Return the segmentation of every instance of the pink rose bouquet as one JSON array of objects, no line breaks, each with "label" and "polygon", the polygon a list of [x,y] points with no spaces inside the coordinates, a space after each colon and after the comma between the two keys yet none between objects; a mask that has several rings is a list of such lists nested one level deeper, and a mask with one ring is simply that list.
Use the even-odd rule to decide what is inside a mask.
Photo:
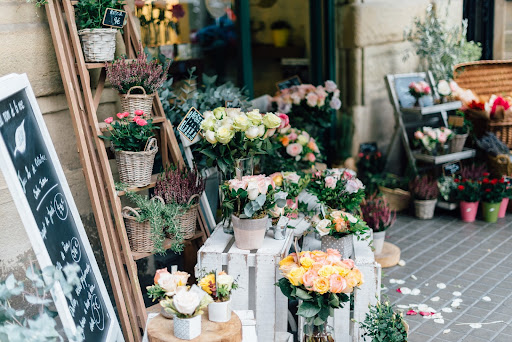
[{"label": "pink rose bouquet", "polygon": [[428,83],[424,81],[419,81],[421,82],[411,82],[409,85],[409,92],[415,99],[419,99],[423,96],[430,95],[431,93],[431,88]]},{"label": "pink rose bouquet", "polygon": [[453,137],[453,131],[445,127],[438,128],[426,127],[421,128],[423,129],[417,130],[414,134],[414,142],[415,146],[420,146],[425,153],[433,155],[444,154],[445,150],[444,147],[447,142]]}]

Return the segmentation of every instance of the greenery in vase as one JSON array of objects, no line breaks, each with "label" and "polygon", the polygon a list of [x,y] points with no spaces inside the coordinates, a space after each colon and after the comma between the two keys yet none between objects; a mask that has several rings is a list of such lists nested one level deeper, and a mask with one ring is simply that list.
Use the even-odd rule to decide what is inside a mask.
[{"label": "greenery in vase", "polygon": [[402,313],[395,312],[392,305],[387,300],[383,303],[379,302],[375,305],[369,305],[369,311],[366,315],[364,322],[358,322],[363,331],[362,338],[368,337],[374,342],[407,342],[407,333],[405,324]]},{"label": "greenery in vase", "polygon": [[322,220],[314,221],[312,223],[316,231],[321,236],[329,235],[337,239],[350,235],[355,235],[359,241],[361,239],[365,240],[369,238],[368,233],[370,229],[365,221],[349,213],[338,210],[329,211]]},{"label": "greenery in vase", "polygon": [[[79,30],[84,29],[90,29],[107,28],[102,25],[103,18],[107,8],[118,9],[123,9],[123,2],[120,0],[79,0],[75,6],[75,18],[77,27]],[[35,4],[44,3],[40,0],[36,0],[39,1]]]}]

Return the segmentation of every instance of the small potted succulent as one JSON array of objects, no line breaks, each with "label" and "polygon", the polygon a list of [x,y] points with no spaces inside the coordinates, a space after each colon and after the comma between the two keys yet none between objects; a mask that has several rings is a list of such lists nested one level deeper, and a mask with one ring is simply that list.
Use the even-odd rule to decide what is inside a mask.
[{"label": "small potted succulent", "polygon": [[283,20],[280,20],[276,21],[271,24],[271,28],[274,45],[276,47],[285,47],[287,46],[291,28],[291,25],[287,22]]},{"label": "small potted succulent", "polygon": [[485,173],[482,180],[481,189],[482,210],[484,221],[492,223],[496,222],[498,218],[499,211],[502,201],[506,197],[507,189],[507,184],[504,178],[490,178],[490,173]]},{"label": "small potted succulent", "polygon": [[370,306],[369,311],[366,315],[364,322],[358,322],[363,331],[362,338],[366,337],[373,341],[386,342],[406,342],[408,339],[408,325],[403,318],[403,314],[395,312],[392,305],[387,300],[383,303],[379,302],[375,305]]},{"label": "small potted succulent", "polygon": [[221,271],[216,274],[216,272],[211,272],[202,277],[198,282],[199,286],[212,297],[213,302],[208,305],[208,317],[210,321],[223,323],[224,322],[228,322],[231,318],[232,309],[231,302],[231,292],[239,287],[238,286],[234,278],[223,271]]},{"label": "small potted succulent", "polygon": [[361,209],[362,218],[373,231],[373,241],[374,251],[376,255],[381,254],[385,239],[385,231],[395,223],[396,219],[396,211],[391,210],[385,198],[374,194],[362,202]]},{"label": "small potted succulent", "polygon": [[425,175],[423,176],[418,176],[410,183],[409,188],[414,197],[415,209],[415,213],[417,218],[422,219],[432,219],[434,215],[435,208],[439,194],[439,190],[438,185],[436,180],[431,177]]},{"label": "small potted succulent", "polygon": [[[153,301],[160,301],[171,297],[175,295],[177,291],[182,289],[186,287],[190,274],[185,272],[177,271],[170,273],[167,268],[163,268],[156,271],[154,279],[154,285],[148,286],[146,287],[148,296]],[[170,314],[162,308],[161,313],[165,318],[172,318],[172,315]]]},{"label": "small potted succulent", "polygon": [[480,191],[481,183],[482,182],[474,180],[463,178],[455,178],[455,182],[457,185],[456,191],[455,193],[456,199],[460,201],[460,209],[461,217],[464,222],[474,222],[475,220],[481,195]]}]

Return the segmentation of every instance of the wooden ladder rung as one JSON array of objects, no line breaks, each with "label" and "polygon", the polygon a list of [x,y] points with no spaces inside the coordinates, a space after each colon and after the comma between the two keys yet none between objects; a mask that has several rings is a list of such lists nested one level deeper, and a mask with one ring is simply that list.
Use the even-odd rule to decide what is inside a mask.
[{"label": "wooden ladder rung", "polygon": [[[133,259],[133,260],[137,260],[148,257],[155,254],[156,253],[150,252],[131,252]],[[191,239],[184,240],[187,241],[192,241],[203,237],[204,233],[201,231],[199,229]],[[168,238],[166,238],[163,243],[163,248],[166,250],[170,249],[172,245],[172,240]]]},{"label": "wooden ladder rung", "polygon": [[157,177],[158,179],[159,174],[153,174],[151,177],[151,182],[147,186],[141,187],[135,187],[129,188],[125,191],[117,191],[117,195],[120,196],[121,196],[125,195],[127,191],[138,192],[146,190],[152,188],[156,185]]}]

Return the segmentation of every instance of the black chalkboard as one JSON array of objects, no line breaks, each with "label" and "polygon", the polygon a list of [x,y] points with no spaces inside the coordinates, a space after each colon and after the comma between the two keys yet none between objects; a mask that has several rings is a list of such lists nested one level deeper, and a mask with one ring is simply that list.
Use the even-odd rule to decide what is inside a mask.
[{"label": "black chalkboard", "polygon": [[[423,77],[419,76],[410,76],[406,77],[395,77],[395,90],[398,97],[399,103],[401,107],[406,108],[414,107],[416,101],[414,97],[409,93],[409,83],[414,82],[427,81]],[[421,102],[422,106],[430,106],[434,104],[432,95],[422,97]]]},{"label": "black chalkboard", "polygon": [[287,89],[293,86],[301,85],[302,83],[299,77],[300,76],[295,75],[295,76],[277,83],[276,85],[278,89],[278,90],[282,90]]},{"label": "black chalkboard", "polygon": [[[5,97],[5,83],[3,77],[0,81],[0,166],[5,177],[41,267],[51,264],[59,268],[71,263],[76,263],[80,268],[79,275],[81,283],[73,290],[71,300],[56,292],[54,299],[61,319],[65,327],[69,329],[73,326],[82,327],[85,341],[122,340],[122,336],[112,338],[112,328],[120,332],[118,323],[86,234],[75,204],[41,115],[34,96],[29,85]],[[28,82],[25,75],[15,75],[19,83]],[[72,131],[70,126],[70,138],[72,140]]]},{"label": "black chalkboard", "polygon": [[368,142],[366,143],[361,143],[359,148],[359,152],[362,153],[367,154],[374,153],[378,151],[377,142]]},{"label": "black chalkboard", "polygon": [[104,15],[102,23],[102,25],[115,28],[119,28],[119,29],[123,28],[125,22],[126,12],[126,11],[109,8],[107,8]]},{"label": "black chalkboard", "polygon": [[443,170],[443,174],[446,176],[453,176],[459,174],[461,170],[461,165],[460,161],[455,161],[457,162],[446,163],[448,164],[443,164],[442,168]]},{"label": "black chalkboard", "polygon": [[196,137],[200,130],[200,126],[204,118],[200,112],[196,108],[192,107],[180,123],[176,129],[186,138],[190,141],[193,141]]}]

